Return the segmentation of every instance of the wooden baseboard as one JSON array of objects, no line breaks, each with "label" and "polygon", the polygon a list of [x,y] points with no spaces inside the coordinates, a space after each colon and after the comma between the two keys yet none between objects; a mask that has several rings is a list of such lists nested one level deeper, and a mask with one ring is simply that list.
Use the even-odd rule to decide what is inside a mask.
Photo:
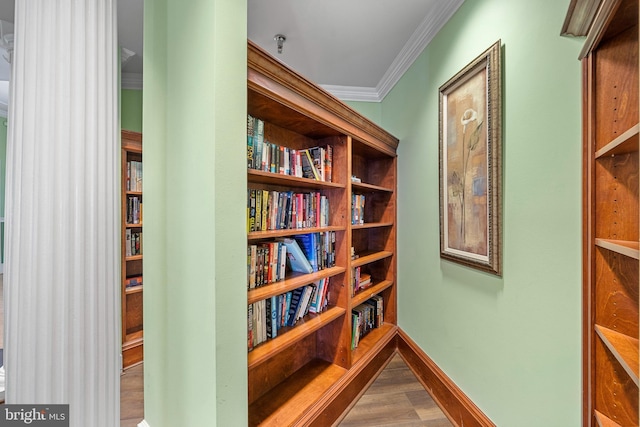
[{"label": "wooden baseboard", "polygon": [[476,426],[485,427],[495,427],[494,423],[486,416],[426,354],[404,331],[398,329],[397,338],[398,352],[425,388],[431,395],[454,425],[468,427]]}]

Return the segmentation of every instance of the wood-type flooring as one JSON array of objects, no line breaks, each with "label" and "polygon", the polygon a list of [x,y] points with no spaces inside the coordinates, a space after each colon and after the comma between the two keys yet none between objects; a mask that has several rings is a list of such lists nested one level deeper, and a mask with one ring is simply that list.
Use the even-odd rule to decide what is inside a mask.
[{"label": "wood-type flooring", "polygon": [[[340,423],[338,427],[423,427],[448,427],[453,426],[413,374],[400,356],[395,355],[386,367]],[[143,418],[143,364],[127,369],[121,378],[121,427],[136,427]]]}]

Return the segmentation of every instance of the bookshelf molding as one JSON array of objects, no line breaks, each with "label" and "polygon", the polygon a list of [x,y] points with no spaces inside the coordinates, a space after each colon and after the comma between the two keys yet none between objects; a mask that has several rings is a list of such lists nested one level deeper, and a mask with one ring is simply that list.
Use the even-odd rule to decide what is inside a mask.
[{"label": "bookshelf molding", "polygon": [[640,218],[638,170],[639,164],[639,120],[640,98],[638,0],[573,0],[564,25],[576,29],[588,29],[585,45],[580,55],[582,64],[583,144],[583,315],[582,349],[583,371],[582,421],[584,427],[639,425],[638,398],[639,343],[640,233]]},{"label": "bookshelf molding", "polygon": [[[248,252],[247,305],[249,426],[312,425],[332,425],[378,372],[394,351],[397,327],[396,235],[397,139],[390,134],[302,76],[291,70],[249,41],[247,83],[248,91],[247,246]],[[265,252],[280,253],[283,239],[296,240],[310,258],[310,248],[303,243],[315,232],[324,249],[316,252],[318,268],[311,273],[292,273],[288,268],[283,281],[279,274],[283,264],[266,260]],[[289,312],[285,307],[287,295],[293,299],[302,287],[319,291],[323,285],[329,291],[315,303],[320,304],[319,313],[309,312],[291,325],[282,320]],[[300,153],[305,153],[306,165],[312,163],[320,169],[311,174],[308,165],[305,173],[297,175],[290,170]],[[352,297],[351,288],[358,267],[372,283]],[[353,225],[352,197],[367,201],[358,212],[364,224]],[[310,203],[322,199],[320,211],[300,201],[308,192]],[[278,268],[277,280],[272,282],[271,268]],[[323,225],[319,227],[287,228],[300,225]],[[351,176],[356,176],[363,182],[351,183]],[[361,256],[352,261],[351,251]],[[277,152],[277,159],[274,167],[273,156]],[[312,153],[325,153],[312,158]]]},{"label": "bookshelf molding", "polygon": [[129,201],[132,197],[142,201],[142,191],[129,190],[127,185],[128,161],[142,161],[142,134],[122,129],[121,134],[121,250],[121,278],[122,342],[123,370],[143,362],[143,313],[142,309],[143,297],[143,285],[126,286],[129,278],[136,277],[142,278],[142,272],[143,254],[127,255],[127,233],[142,233],[143,226],[141,215],[137,224],[131,224],[127,222],[128,218]]}]

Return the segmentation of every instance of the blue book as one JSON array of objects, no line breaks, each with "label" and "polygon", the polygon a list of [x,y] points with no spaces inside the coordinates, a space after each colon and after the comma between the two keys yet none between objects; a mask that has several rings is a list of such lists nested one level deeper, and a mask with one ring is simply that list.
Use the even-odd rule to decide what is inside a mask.
[{"label": "blue book", "polygon": [[287,326],[289,322],[289,311],[291,303],[292,296],[292,292],[290,291],[286,293],[285,305],[283,314],[284,316],[284,320],[283,322],[284,326]]},{"label": "blue book", "polygon": [[293,326],[297,320],[296,315],[297,317],[298,308],[301,302],[302,294],[303,296],[304,287],[300,287],[292,291],[292,294],[288,314],[288,319],[287,326]]},{"label": "blue book", "polygon": [[295,272],[307,273],[311,273],[314,271],[311,265],[298,243],[295,239],[285,238],[282,243],[285,245],[286,249],[287,262],[291,270]]},{"label": "blue book", "polygon": [[277,302],[277,297],[273,295],[270,299],[271,303],[271,309],[270,313],[267,314],[271,316],[271,338],[273,338],[277,337],[278,324],[277,321],[277,313],[278,309]]},{"label": "blue book", "polygon": [[314,272],[319,270],[318,260],[317,253],[317,241],[318,237],[317,233],[310,233],[296,236],[295,235],[295,239],[298,243],[311,266]]}]

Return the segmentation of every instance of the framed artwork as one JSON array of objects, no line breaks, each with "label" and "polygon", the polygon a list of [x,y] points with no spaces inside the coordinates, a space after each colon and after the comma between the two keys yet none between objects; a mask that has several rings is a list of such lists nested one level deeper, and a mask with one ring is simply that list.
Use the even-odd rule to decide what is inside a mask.
[{"label": "framed artwork", "polygon": [[501,276],[502,244],[501,237],[502,217],[502,101],[501,40],[498,41],[439,88],[439,133],[440,203],[440,224],[441,258],[446,259]]}]

